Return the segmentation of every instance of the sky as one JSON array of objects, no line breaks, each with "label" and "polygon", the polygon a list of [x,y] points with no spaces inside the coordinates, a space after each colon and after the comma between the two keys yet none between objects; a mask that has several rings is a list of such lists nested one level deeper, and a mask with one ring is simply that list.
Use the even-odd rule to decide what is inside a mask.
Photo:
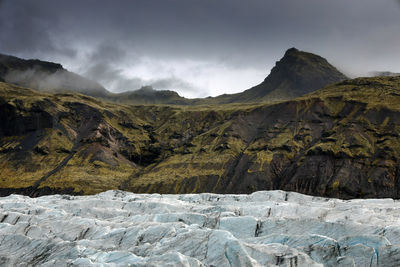
[{"label": "sky", "polygon": [[60,63],[68,69],[97,81],[111,91],[118,92],[138,89],[142,86],[151,85],[156,89],[173,90],[186,97],[201,97],[240,92],[262,82],[287,49],[293,47],[323,56],[333,65],[350,77],[364,76],[373,71],[385,71],[400,72],[400,0],[196,0],[71,0],[65,1],[43,0],[0,0],[0,53],[26,58],[35,58]]}]

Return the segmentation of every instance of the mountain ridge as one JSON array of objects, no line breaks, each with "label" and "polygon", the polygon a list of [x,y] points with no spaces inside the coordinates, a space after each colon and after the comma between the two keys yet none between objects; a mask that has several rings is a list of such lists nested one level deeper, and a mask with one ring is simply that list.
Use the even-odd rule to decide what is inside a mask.
[{"label": "mountain ridge", "polygon": [[[343,80],[348,78],[328,63],[326,59],[311,53],[300,51],[295,48],[290,48],[285,53],[281,60],[277,62],[269,75],[258,85],[237,94],[226,94],[215,97],[188,99],[173,91],[165,90],[155,90],[150,86],[145,86],[137,90],[120,93],[114,93],[110,92],[100,85],[76,74],[65,70],[60,64],[35,60],[25,60],[10,56],[0,55],[0,80],[23,86],[46,91],[75,91],[104,100],[127,104],[164,104],[187,105],[227,104],[232,103],[271,102],[291,99],[321,88],[329,84]],[[76,84],[67,81],[76,80]],[[89,84],[91,89],[85,89]],[[44,89],[41,84],[46,84]],[[14,75],[7,74],[8,71]]]},{"label": "mountain ridge", "polygon": [[370,72],[370,76],[374,77],[385,76],[400,76],[400,73],[398,73],[387,71],[373,71],[375,72]]}]

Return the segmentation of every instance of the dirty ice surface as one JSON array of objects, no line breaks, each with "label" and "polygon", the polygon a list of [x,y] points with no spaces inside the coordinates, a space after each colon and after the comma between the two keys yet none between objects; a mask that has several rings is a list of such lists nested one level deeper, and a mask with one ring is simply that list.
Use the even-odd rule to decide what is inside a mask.
[{"label": "dirty ice surface", "polygon": [[264,191],[246,195],[193,194],[178,195],[136,194],[119,191],[110,191],[92,196],[75,196],[57,195],[34,198],[16,195],[0,198],[0,266],[387,266],[400,266],[400,202],[391,199],[343,200],[314,197],[280,191]]}]

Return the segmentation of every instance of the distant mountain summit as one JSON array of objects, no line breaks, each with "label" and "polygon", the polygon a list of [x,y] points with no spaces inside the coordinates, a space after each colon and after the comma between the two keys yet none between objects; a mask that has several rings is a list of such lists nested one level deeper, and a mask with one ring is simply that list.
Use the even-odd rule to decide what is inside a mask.
[{"label": "distant mountain summit", "polygon": [[191,100],[180,96],[177,92],[169,90],[156,90],[151,86],[144,86],[139,89],[134,91],[129,91],[117,94],[114,94],[106,99],[116,102],[130,104],[173,104],[186,105],[191,104]]},{"label": "distant mountain summit", "polygon": [[295,48],[289,48],[286,52],[283,58],[277,62],[275,66],[271,71],[270,75],[259,85],[251,89],[257,97],[270,98],[291,98],[300,96],[312,92],[325,86],[334,83],[347,79],[345,75],[340,72],[323,57],[310,53],[301,51]]},{"label": "distant mountain summit", "polygon": [[368,74],[372,77],[378,77],[382,76],[385,77],[389,77],[400,76],[400,73],[396,73],[388,71],[375,71]]},{"label": "distant mountain summit", "polygon": [[60,64],[34,59],[27,60],[12,56],[0,54],[0,81],[49,92],[77,92],[88,95],[98,97],[106,97],[109,93],[103,86],[96,82],[74,73],[67,70]]},{"label": "distant mountain summit", "polygon": [[266,79],[261,83],[241,93],[230,95],[226,95],[219,97],[221,101],[225,103],[242,102],[251,102],[270,101],[285,100],[294,98],[312,92],[325,86],[334,83],[347,79],[347,77],[339,71],[324,58],[317,55],[299,50],[295,48],[290,48],[285,53],[282,59],[277,62]]}]

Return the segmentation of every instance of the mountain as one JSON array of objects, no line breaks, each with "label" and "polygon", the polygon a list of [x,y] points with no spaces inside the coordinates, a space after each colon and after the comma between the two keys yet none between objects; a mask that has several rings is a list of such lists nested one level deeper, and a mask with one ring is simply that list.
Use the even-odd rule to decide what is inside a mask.
[{"label": "mountain", "polygon": [[325,59],[317,55],[299,50],[295,48],[290,48],[285,53],[282,59],[276,63],[271,72],[263,82],[241,93],[216,97],[214,101],[221,103],[249,102],[274,101],[278,101],[291,99],[314,91],[327,85],[347,79],[345,75],[340,72]]},{"label": "mountain", "polygon": [[180,96],[175,91],[158,91],[148,87],[139,90],[116,95],[108,99],[116,102],[136,104],[167,104],[190,105],[202,105],[219,104],[240,103],[273,102],[292,99],[314,91],[330,84],[347,79],[347,77],[330,64],[327,60],[317,55],[299,50],[295,48],[290,48],[285,53],[283,58],[277,62],[275,66],[267,77],[262,83],[243,92],[235,94],[225,94],[220,96],[195,99],[187,99]]},{"label": "mountain", "polygon": [[291,99],[319,89],[329,84],[346,79],[346,77],[324,59],[316,55],[292,48],[287,50],[284,56],[271,71],[270,75],[260,84],[241,93],[221,96],[195,99],[189,99],[179,96],[177,92],[166,90],[155,90],[150,86],[145,86],[138,90],[115,94],[108,91],[98,83],[66,70],[59,64],[37,60],[26,60],[0,54],[0,81],[6,82],[47,92],[78,92],[87,95],[97,97],[103,100],[126,104],[163,104],[186,105],[200,105],[255,102],[271,102]]},{"label": "mountain", "polygon": [[207,192],[224,193],[246,193],[262,190],[278,189],[322,196],[347,198],[386,197],[400,198],[400,77],[379,77],[347,80],[331,85],[307,95],[289,101],[273,103],[214,105],[204,106],[129,105],[103,102],[94,98],[77,94],[51,94],[0,82],[0,191],[3,196],[15,192],[31,195],[54,193],[91,194],[110,189],[121,189],[134,192],[183,193]]},{"label": "mountain", "polygon": [[111,93],[100,84],[63,68],[61,64],[33,59],[27,60],[11,56],[0,54],[0,81],[22,86],[46,92],[60,93],[77,92],[86,95],[96,97],[102,100],[133,104],[179,104],[186,105],[191,103],[191,101],[178,95],[177,92],[165,90],[155,90],[150,86],[143,87],[138,90],[121,93]]},{"label": "mountain", "polygon": [[145,86],[137,90],[131,91],[115,94],[111,94],[106,97],[105,100],[111,101],[119,103],[132,104],[138,105],[139,104],[166,104],[187,105],[192,104],[192,100],[181,97],[177,92],[169,90],[156,90],[151,86]]},{"label": "mountain", "polygon": [[27,60],[11,56],[0,54],[0,81],[10,83],[43,91],[54,92],[66,92],[70,91],[98,97],[106,97],[109,93],[103,86],[96,82],[88,79],[72,72],[68,71],[60,64],[33,59]]},{"label": "mountain", "polygon": [[370,75],[372,77],[387,76],[400,76],[400,73],[396,73],[388,71],[374,71],[376,72],[371,72]]}]

